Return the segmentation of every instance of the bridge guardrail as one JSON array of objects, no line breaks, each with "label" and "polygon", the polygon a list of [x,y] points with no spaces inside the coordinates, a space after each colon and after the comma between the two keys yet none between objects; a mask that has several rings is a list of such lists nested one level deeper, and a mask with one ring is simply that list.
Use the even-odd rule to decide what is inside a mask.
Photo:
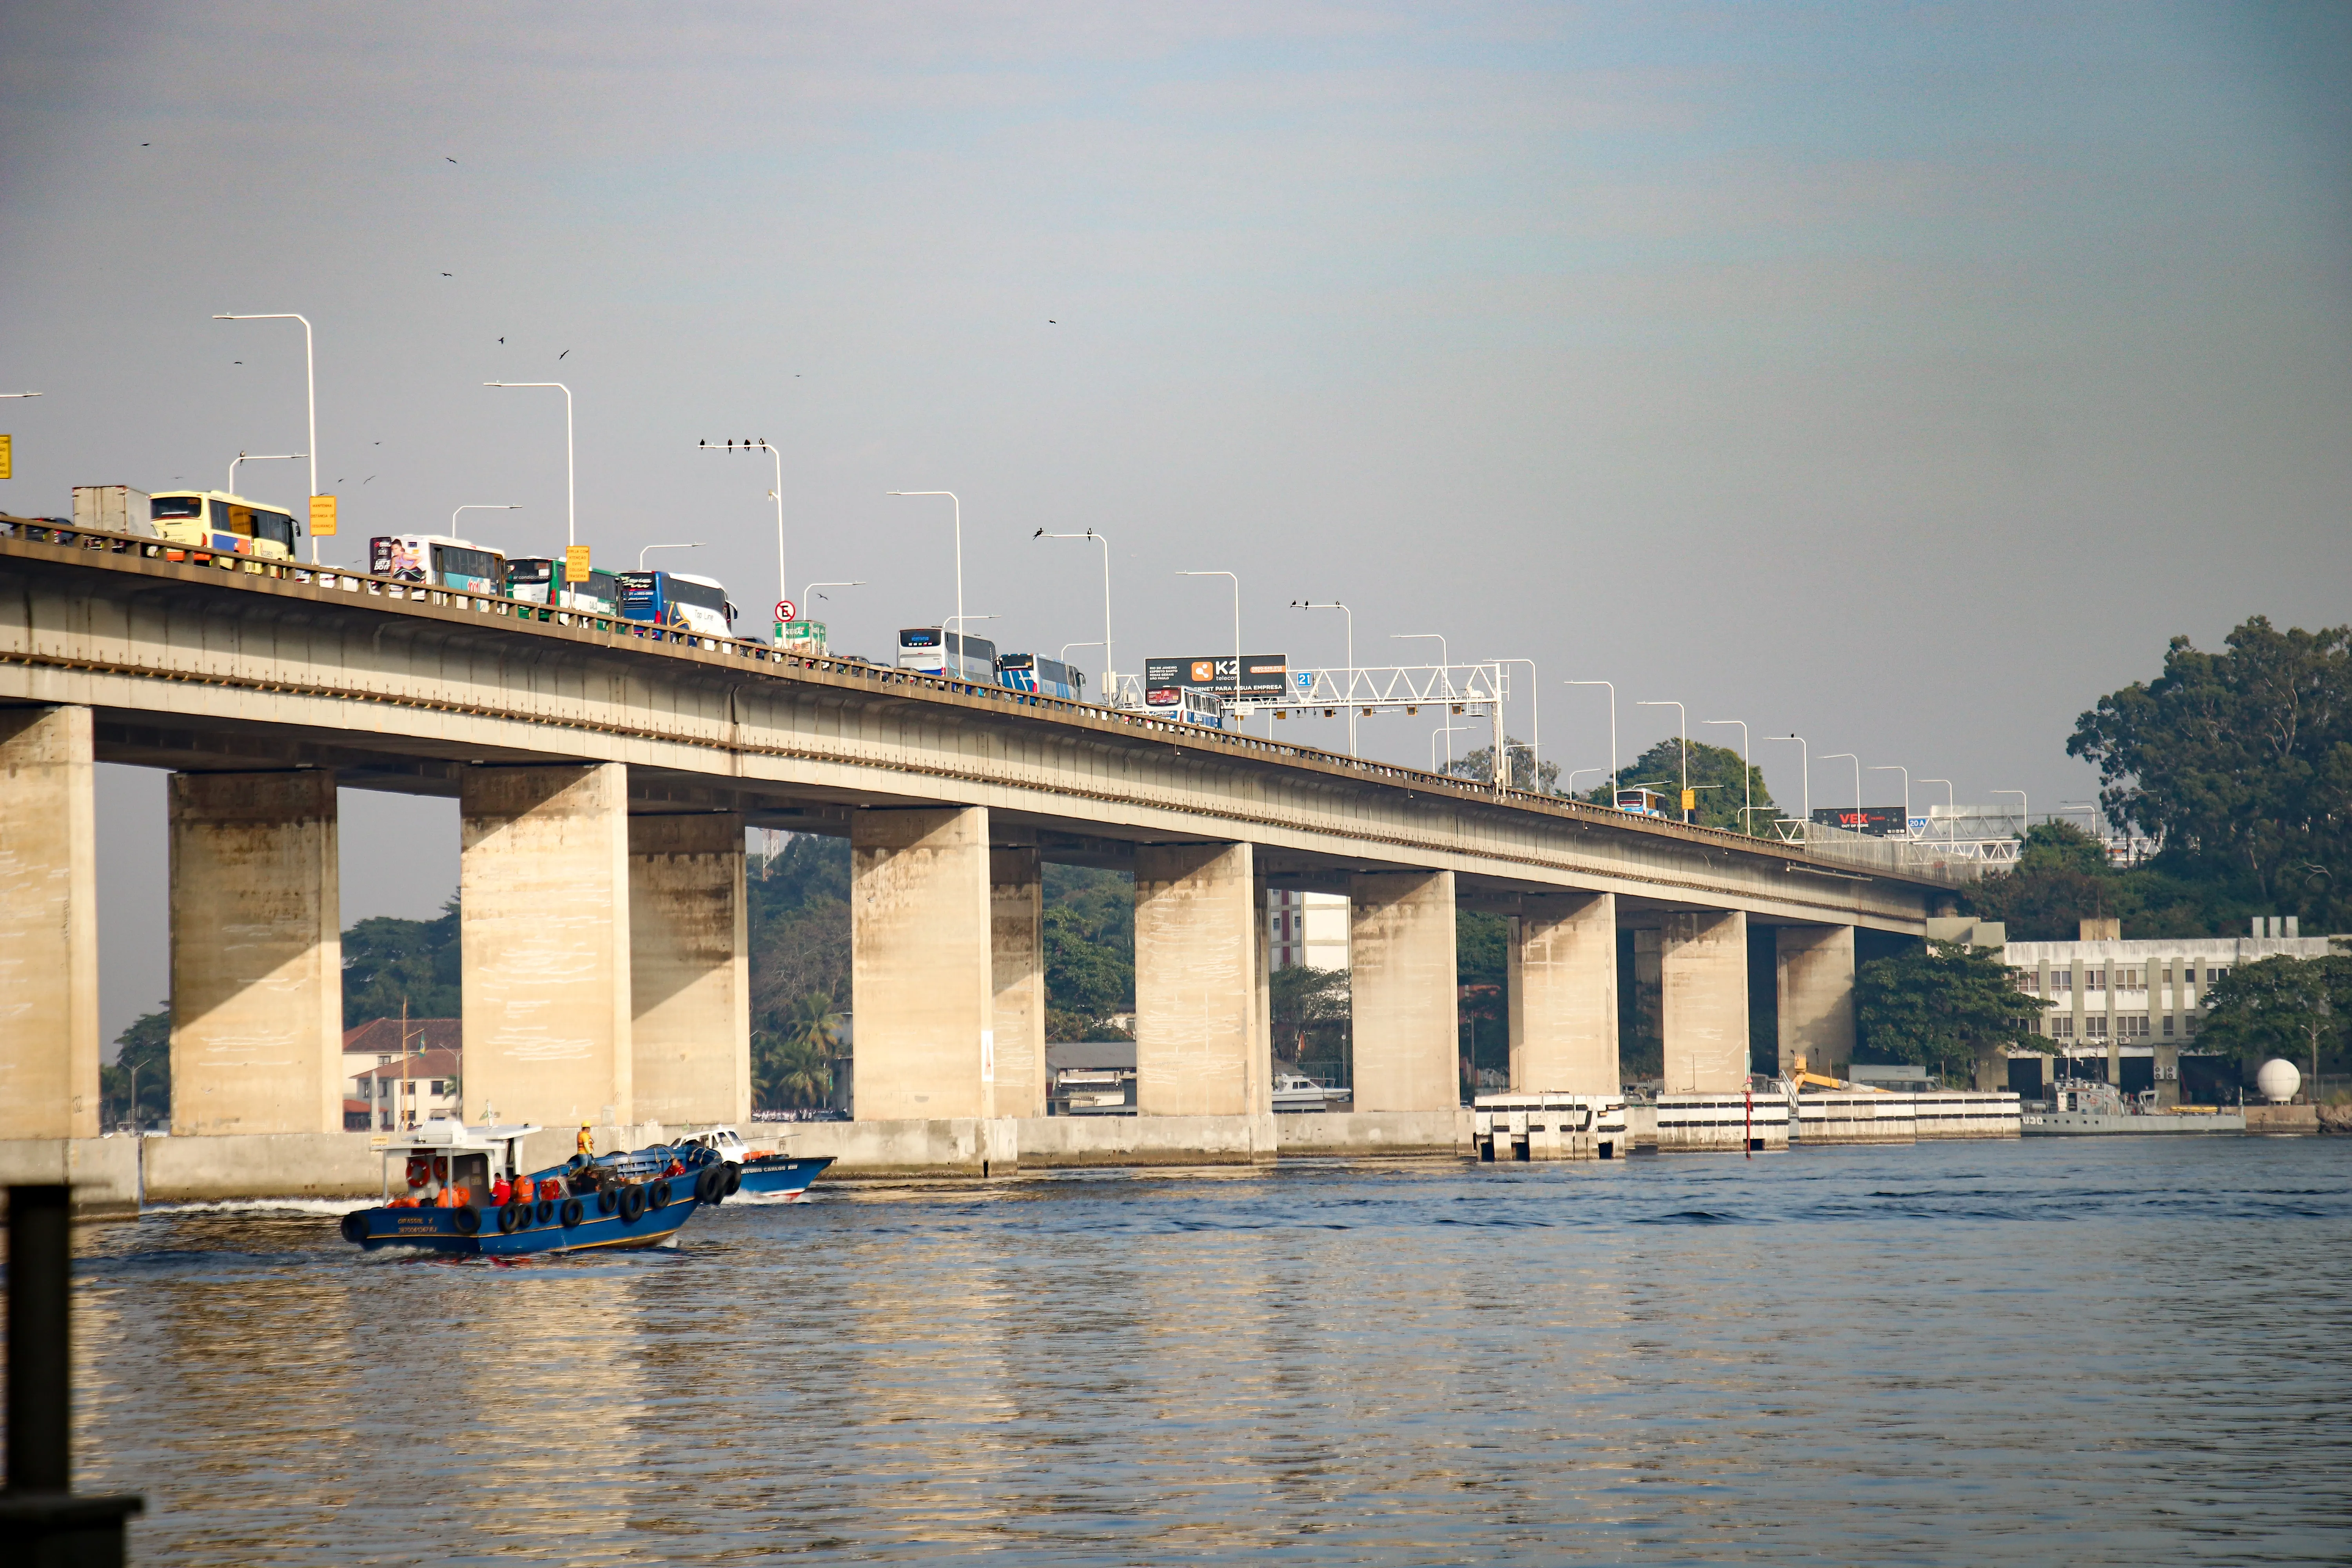
[{"label": "bridge guardrail", "polygon": [[[1508,804],[1589,822],[1717,844],[1725,849],[1789,858],[1790,846],[1720,828],[1650,821],[1591,803],[1488,784],[1082,701],[826,656],[796,653],[747,638],[725,637],[475,592],[391,579],[333,566],[270,560],[73,525],[59,521],[0,516],[0,537],[66,551],[98,551],[183,565],[212,566],[232,574],[223,587],[252,577],[396,602],[418,603],[646,643],[647,650],[712,654],[786,670],[803,669],[866,680],[872,685],[935,691],[1119,726],[1131,731],[1178,735],[1188,744],[1235,754],[1298,761],[1477,804]],[[1855,835],[1858,846],[1807,843],[1800,853],[1872,872],[1926,881],[1961,881],[1981,868],[1907,865],[1888,842]]]}]

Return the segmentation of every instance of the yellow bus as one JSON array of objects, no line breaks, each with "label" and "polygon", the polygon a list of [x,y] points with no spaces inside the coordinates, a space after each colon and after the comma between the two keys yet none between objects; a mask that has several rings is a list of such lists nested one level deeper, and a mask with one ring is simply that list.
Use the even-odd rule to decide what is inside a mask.
[{"label": "yellow bus", "polygon": [[292,560],[299,528],[293,515],[226,492],[189,490],[154,491],[149,503],[155,533],[169,542],[270,560]]}]

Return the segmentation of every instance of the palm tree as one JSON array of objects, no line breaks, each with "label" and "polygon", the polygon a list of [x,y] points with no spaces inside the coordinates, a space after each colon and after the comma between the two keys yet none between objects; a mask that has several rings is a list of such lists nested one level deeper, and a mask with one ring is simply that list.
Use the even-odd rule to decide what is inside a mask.
[{"label": "palm tree", "polygon": [[835,1045],[831,997],[814,991],[787,1005],[777,1018],[775,1029],[755,1031],[752,1039],[754,1088],[764,1109],[779,1109],[822,1104],[833,1087],[830,1062]]}]

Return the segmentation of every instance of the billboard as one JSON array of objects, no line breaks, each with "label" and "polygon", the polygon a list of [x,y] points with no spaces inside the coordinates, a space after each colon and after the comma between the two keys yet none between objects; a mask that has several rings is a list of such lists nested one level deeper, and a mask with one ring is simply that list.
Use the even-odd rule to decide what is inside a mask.
[{"label": "billboard", "polygon": [[1906,837],[1909,826],[1906,810],[1902,805],[1871,807],[1822,807],[1812,810],[1811,822],[1875,837]]},{"label": "billboard", "polygon": [[[1154,658],[1148,660],[1143,682],[1147,688],[1186,688],[1231,694],[1237,690],[1234,654],[1181,658]],[[1238,693],[1241,700],[1281,700],[1286,695],[1287,673],[1286,655],[1245,655],[1241,658]]]}]

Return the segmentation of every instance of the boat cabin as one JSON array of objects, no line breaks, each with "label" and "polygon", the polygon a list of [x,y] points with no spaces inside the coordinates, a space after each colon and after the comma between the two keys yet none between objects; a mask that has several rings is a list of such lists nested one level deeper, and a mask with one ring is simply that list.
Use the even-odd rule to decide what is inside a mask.
[{"label": "boat cabin", "polygon": [[542,1129],[533,1125],[470,1127],[459,1121],[435,1120],[402,1131],[376,1134],[370,1142],[383,1157],[383,1205],[389,1207],[395,1197],[410,1200],[417,1206],[433,1206],[446,1189],[456,1186],[462,1203],[484,1209],[492,1206],[492,1188],[502,1178],[509,1180],[520,1173],[520,1144]]}]

